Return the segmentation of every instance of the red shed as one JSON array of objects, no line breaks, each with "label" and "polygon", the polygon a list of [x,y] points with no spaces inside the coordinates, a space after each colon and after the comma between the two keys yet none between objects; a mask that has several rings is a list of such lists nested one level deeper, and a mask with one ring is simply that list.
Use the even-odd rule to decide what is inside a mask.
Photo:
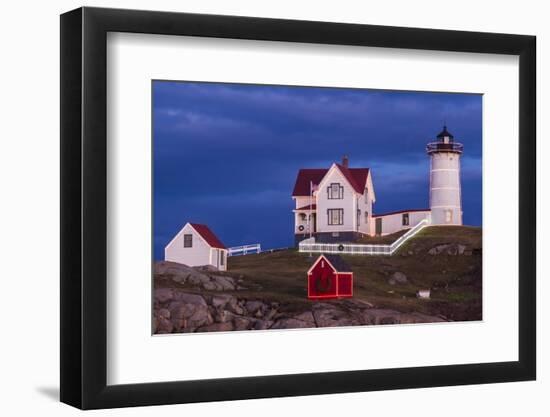
[{"label": "red shed", "polygon": [[321,254],[308,271],[308,299],[324,299],[333,298],[352,297],[353,293],[353,273],[349,265],[338,255],[331,255]]}]

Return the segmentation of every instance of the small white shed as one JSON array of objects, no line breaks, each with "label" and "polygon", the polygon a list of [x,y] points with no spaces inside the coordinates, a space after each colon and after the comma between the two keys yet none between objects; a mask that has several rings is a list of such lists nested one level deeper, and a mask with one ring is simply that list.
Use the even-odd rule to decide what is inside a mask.
[{"label": "small white shed", "polygon": [[165,248],[165,260],[182,264],[189,266],[211,266],[221,271],[227,271],[227,249],[217,236],[206,225],[193,223],[187,223],[175,236]]}]

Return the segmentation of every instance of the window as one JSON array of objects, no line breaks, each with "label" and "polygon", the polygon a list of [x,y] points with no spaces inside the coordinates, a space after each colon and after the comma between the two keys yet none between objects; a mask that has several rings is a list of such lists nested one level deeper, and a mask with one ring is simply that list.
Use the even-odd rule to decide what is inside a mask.
[{"label": "window", "polygon": [[184,234],[184,248],[192,247],[192,234]]},{"label": "window", "polygon": [[225,254],[223,250],[221,250],[219,251],[220,259],[220,265],[223,266],[225,261]]},{"label": "window", "polygon": [[357,211],[357,223],[358,227],[360,225],[361,217],[361,211],[359,208]]},{"label": "window", "polygon": [[342,186],[338,183],[331,183],[327,188],[327,198],[330,199],[343,199],[343,186]]},{"label": "window", "polygon": [[327,210],[328,218],[328,225],[343,225],[343,214],[344,210],[342,209],[329,209]]},{"label": "window", "polygon": [[368,212],[365,211],[364,215],[365,219],[365,223],[368,223]]},{"label": "window", "polygon": [[364,196],[365,204],[368,204],[368,188],[365,188],[364,192]]},{"label": "window", "polygon": [[402,216],[402,225],[404,226],[408,226],[409,224],[409,213],[404,213]]},{"label": "window", "polygon": [[448,223],[452,222],[452,210],[445,210],[445,212],[446,222]]}]

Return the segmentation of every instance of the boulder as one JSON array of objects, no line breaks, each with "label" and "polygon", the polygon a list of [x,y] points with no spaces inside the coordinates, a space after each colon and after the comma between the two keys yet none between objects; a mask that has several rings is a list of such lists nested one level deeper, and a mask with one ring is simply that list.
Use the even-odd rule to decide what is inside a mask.
[{"label": "boulder", "polygon": [[186,265],[173,262],[161,261],[154,264],[154,275],[168,276],[175,282],[214,291],[222,291],[233,290],[237,287],[233,278],[220,275],[213,275],[209,273],[213,271],[219,272],[215,268],[195,267],[190,267]]},{"label": "boulder", "polygon": [[271,328],[272,328],[273,322],[274,321],[260,320],[256,320],[253,325],[253,329],[256,330],[265,330]]},{"label": "boulder", "polygon": [[216,295],[212,297],[211,302],[212,306],[216,308],[223,308],[232,298],[234,299],[235,297],[225,294],[219,294],[221,295]]},{"label": "boulder", "polygon": [[245,307],[248,312],[248,313],[253,314],[257,313],[258,311],[262,311],[266,308],[265,304],[260,301],[248,301],[245,303]]},{"label": "boulder", "polygon": [[173,330],[173,325],[171,321],[161,317],[158,317],[156,329],[156,333],[159,334],[167,334],[172,332]]},{"label": "boulder", "polygon": [[463,255],[467,254],[471,255],[471,251],[467,247],[466,245],[460,244],[441,244],[433,247],[428,251],[428,255],[437,255],[441,254],[452,255]]},{"label": "boulder", "polygon": [[407,277],[404,273],[397,271],[393,273],[388,281],[390,285],[402,284],[406,284],[408,281]]},{"label": "boulder", "polygon": [[282,329],[305,328],[311,328],[316,327],[314,323],[308,322],[302,320],[298,320],[294,318],[284,318],[277,321],[272,325],[271,329]]},{"label": "boulder", "polygon": [[250,329],[251,323],[251,319],[244,317],[235,316],[233,319],[234,329],[235,330],[245,330]]},{"label": "boulder", "polygon": [[173,299],[174,297],[174,293],[172,289],[170,288],[158,288],[154,290],[154,299],[160,303],[164,303]]},{"label": "boulder", "polygon": [[227,331],[231,331],[234,329],[233,324],[232,322],[227,322],[223,323],[216,323],[204,326],[202,326],[196,329],[196,332],[210,332]]},{"label": "boulder", "polygon": [[331,305],[319,304],[314,307],[313,313],[317,327],[332,327],[345,326],[358,325],[362,323],[352,316],[348,312]]},{"label": "boulder", "polygon": [[165,308],[160,308],[162,309],[159,309],[157,314],[158,314],[159,317],[162,317],[166,319],[170,319],[170,312],[169,310]]},{"label": "boulder", "polygon": [[307,311],[293,317],[298,320],[303,321],[310,323],[315,324],[315,320],[312,312],[311,311]]}]

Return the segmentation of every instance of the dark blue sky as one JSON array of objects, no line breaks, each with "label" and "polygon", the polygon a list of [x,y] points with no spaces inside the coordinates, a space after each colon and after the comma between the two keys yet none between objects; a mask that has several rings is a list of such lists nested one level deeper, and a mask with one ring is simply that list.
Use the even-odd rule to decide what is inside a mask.
[{"label": "dark blue sky", "polygon": [[465,225],[482,225],[482,95],[372,90],[153,81],[154,218],[154,258],[162,260],[164,247],[187,221],[207,224],[227,246],[261,242],[263,249],[293,245],[293,202],[291,194],[297,172],[301,168],[327,168],[345,154],[349,156],[351,167],[371,167],[377,200],[373,213],[412,208],[429,207],[429,159],[424,146],[438,134],[445,120],[449,130],[465,147],[462,162],[462,194]]}]

